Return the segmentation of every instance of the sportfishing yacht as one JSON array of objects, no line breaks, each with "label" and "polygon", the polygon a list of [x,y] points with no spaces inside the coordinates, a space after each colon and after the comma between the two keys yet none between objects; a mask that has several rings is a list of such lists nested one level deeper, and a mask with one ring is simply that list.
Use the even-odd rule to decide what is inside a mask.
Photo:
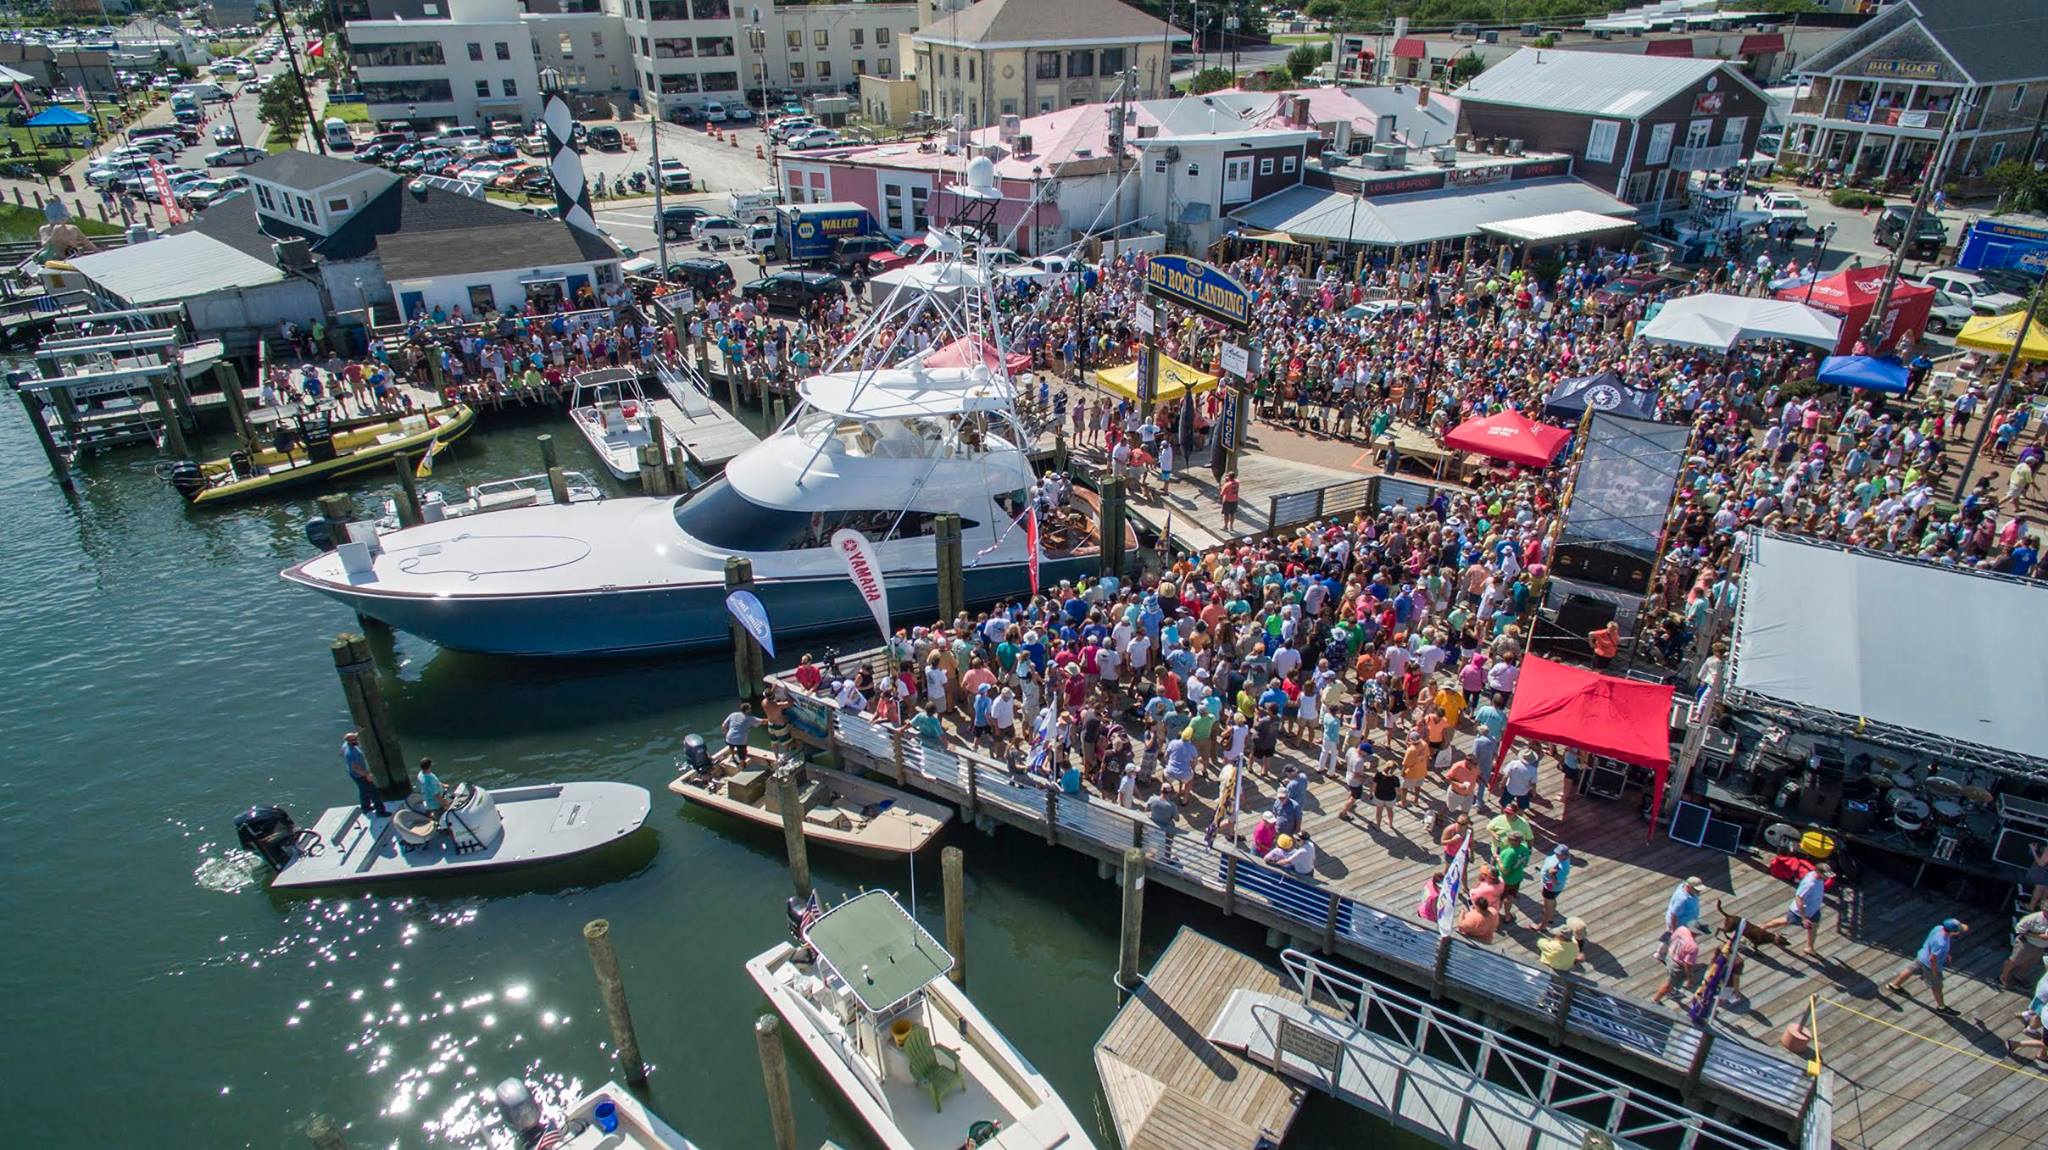
[{"label": "sportfishing yacht", "polygon": [[[969,601],[987,601],[1028,592],[1028,535],[1021,521],[1034,475],[1019,439],[1008,375],[984,362],[938,368],[917,363],[813,375],[799,384],[800,405],[778,432],[730,461],[723,475],[683,495],[509,509],[391,532],[366,564],[326,553],[285,570],[283,578],[341,601],[357,612],[447,647],[487,653],[580,656],[716,647],[729,643],[724,567],[732,555],[751,559],[757,593],[777,636],[871,624],[872,614],[829,541],[840,529],[855,528],[873,544],[894,614],[929,618],[938,606],[934,522],[943,512],[961,515],[964,580]],[[1093,572],[1099,562],[1092,497],[1076,490],[1074,504],[1047,517],[1039,526],[1041,583]]]}]

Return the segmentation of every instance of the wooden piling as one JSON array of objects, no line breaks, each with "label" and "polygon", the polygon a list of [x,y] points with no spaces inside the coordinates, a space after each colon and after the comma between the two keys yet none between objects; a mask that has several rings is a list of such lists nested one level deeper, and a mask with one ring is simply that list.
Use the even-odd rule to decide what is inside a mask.
[{"label": "wooden piling", "polygon": [[960,848],[948,845],[941,852],[946,945],[954,960],[949,976],[956,985],[964,986],[966,961],[965,947],[964,896],[964,854]]},{"label": "wooden piling", "polygon": [[552,466],[546,469],[547,484],[555,506],[567,506],[570,499],[565,472],[559,466]]},{"label": "wooden piling", "polygon": [[536,437],[540,452],[543,472],[548,471],[560,466],[552,435],[544,433]]},{"label": "wooden piling", "polygon": [[1688,1106],[1693,1105],[1717,1032],[1709,1027],[1702,1027],[1698,1029],[1699,1040],[1682,1081],[1680,1091],[1681,1100]]},{"label": "wooden piling", "polygon": [[401,527],[417,526],[423,522],[415,468],[416,464],[412,456],[402,452],[394,456],[394,464],[400,487],[400,495],[397,506]]},{"label": "wooden piling", "polygon": [[1100,575],[1121,575],[1124,559],[1125,506],[1123,480],[1110,475],[1101,480],[1098,492],[1100,505],[1098,534],[1100,538]]},{"label": "wooden piling", "polygon": [[1550,1032],[1548,1036],[1549,1042],[1552,1046],[1561,1046],[1566,1036],[1571,1008],[1579,980],[1567,972],[1558,979],[1560,993],[1552,1014]]},{"label": "wooden piling", "polygon": [[960,516],[955,513],[942,513],[936,519],[933,536],[936,553],[939,617],[948,624],[964,609],[964,574],[962,555],[962,529]]},{"label": "wooden piling", "polygon": [[347,1145],[342,1135],[339,1123],[332,1117],[324,1113],[314,1115],[306,1125],[305,1132],[307,1139],[316,1150],[347,1150]]},{"label": "wooden piling", "polygon": [[665,490],[665,475],[660,461],[659,450],[653,443],[641,445],[638,451],[638,474],[644,494],[651,496],[661,496],[667,494]]},{"label": "wooden piling", "polygon": [[235,435],[245,449],[254,449],[256,442],[248,421],[247,398],[244,394],[238,370],[232,362],[224,359],[213,370],[220,387]]},{"label": "wooden piling", "polygon": [[372,779],[387,795],[409,793],[411,780],[396,733],[373,666],[369,644],[361,634],[343,633],[332,642],[331,651],[361,744]]},{"label": "wooden piling", "polygon": [[1117,977],[1117,984],[1122,990],[1131,991],[1137,984],[1142,920],[1145,856],[1139,848],[1125,848],[1122,857],[1122,905]]},{"label": "wooden piling", "polygon": [[808,899],[813,891],[807,857],[807,845],[803,833],[804,812],[799,793],[800,766],[791,763],[775,771],[775,782],[792,880],[798,899]]},{"label": "wooden piling", "polygon": [[1438,936],[1431,978],[1431,998],[1440,999],[1444,996],[1447,980],[1447,968],[1450,957],[1453,940],[1449,934]]},{"label": "wooden piling", "polygon": [[[345,525],[353,519],[353,507],[351,498],[344,494],[329,494],[320,496],[316,501],[322,518],[337,526]],[[337,544],[346,540],[338,534],[335,540]]]},{"label": "wooden piling", "polygon": [[[764,671],[763,651],[758,643],[738,620],[728,611],[729,632],[734,652],[734,666],[737,692],[741,698],[758,703],[762,697],[762,683]],[[753,591],[754,581],[751,559],[729,555],[725,568],[725,586],[728,593],[738,590]]]},{"label": "wooden piling", "polygon": [[67,461],[57,443],[44,415],[44,402],[39,393],[22,388],[18,393],[36,437],[45,454],[57,483],[66,491],[75,491],[75,481]]},{"label": "wooden piling", "polygon": [[754,1028],[764,1079],[764,1084],[769,1103],[776,1150],[796,1150],[795,1124],[789,1086],[786,1059],[781,1040],[779,1019],[774,1014],[763,1014],[757,1020]]},{"label": "wooden piling", "polygon": [[1064,475],[1068,472],[1070,461],[1070,450],[1063,431],[1056,429],[1051,467],[1053,472]]},{"label": "wooden piling", "polygon": [[185,439],[180,413],[175,406],[163,381],[156,373],[147,375],[147,384],[164,429],[165,443],[175,458],[188,461],[194,458]]},{"label": "wooden piling", "polygon": [[631,1016],[616,952],[610,936],[608,919],[594,919],[584,926],[583,933],[591,958],[621,1069],[629,1082],[644,1083],[647,1075]]}]

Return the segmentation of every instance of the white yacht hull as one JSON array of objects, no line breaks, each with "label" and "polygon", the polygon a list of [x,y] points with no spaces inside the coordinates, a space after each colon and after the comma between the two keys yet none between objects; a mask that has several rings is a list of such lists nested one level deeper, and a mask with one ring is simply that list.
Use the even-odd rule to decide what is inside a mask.
[{"label": "white yacht hull", "polygon": [[295,848],[293,858],[274,876],[272,888],[297,888],[433,877],[553,861],[593,850],[624,837],[642,826],[651,806],[650,792],[636,785],[610,782],[573,782],[490,790],[503,824],[501,836],[489,846],[459,852],[445,833],[427,844],[405,848],[391,819],[364,814],[357,806],[326,809],[311,828],[319,837],[318,849]]},{"label": "white yacht hull", "polygon": [[966,1144],[969,1126],[978,1121],[999,1121],[1000,1133],[981,1144],[982,1150],[1094,1150],[1088,1132],[1042,1076],[950,981],[940,978],[925,988],[932,1017],[945,1021],[933,1031],[938,1044],[959,1050],[966,1089],[948,1095],[936,1109],[928,1091],[901,1071],[885,1082],[850,1048],[851,1036],[797,987],[794,946],[784,943],[749,960],[746,969],[798,1040],[808,1048],[879,1141],[890,1150],[956,1150]]}]

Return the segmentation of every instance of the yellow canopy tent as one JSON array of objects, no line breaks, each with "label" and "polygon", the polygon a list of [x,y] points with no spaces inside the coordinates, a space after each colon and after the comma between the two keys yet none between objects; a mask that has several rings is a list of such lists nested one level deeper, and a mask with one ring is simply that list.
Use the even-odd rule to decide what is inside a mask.
[{"label": "yellow canopy tent", "polygon": [[[1964,325],[1956,339],[1957,346],[2003,355],[2009,355],[2019,334],[2019,327],[2025,313],[2017,311],[2006,315],[1973,318]],[[2037,317],[2030,326],[2020,351],[2021,358],[2028,360],[2048,360],[2048,323]]]},{"label": "yellow canopy tent", "polygon": [[[1215,388],[1219,378],[1171,358],[1162,356],[1159,384],[1155,402],[1165,402],[1179,398],[1184,394],[1200,394]],[[1136,362],[1096,371],[1094,377],[1097,384],[1127,399],[1138,401]]]}]

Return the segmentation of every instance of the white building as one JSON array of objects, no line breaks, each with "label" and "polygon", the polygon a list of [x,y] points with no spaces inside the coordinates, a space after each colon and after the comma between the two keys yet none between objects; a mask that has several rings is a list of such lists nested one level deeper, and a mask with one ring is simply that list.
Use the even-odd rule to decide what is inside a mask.
[{"label": "white building", "polygon": [[918,27],[918,6],[914,3],[838,3],[749,10],[748,27],[761,26],[763,33],[760,58],[749,61],[749,87],[809,93],[842,92],[864,75],[897,78],[903,41]]},{"label": "white building", "polygon": [[351,62],[356,69],[373,120],[444,120],[474,125],[496,116],[516,116],[529,122],[540,114],[541,102],[533,38],[517,0],[446,0],[447,19],[352,21],[348,26]]}]

